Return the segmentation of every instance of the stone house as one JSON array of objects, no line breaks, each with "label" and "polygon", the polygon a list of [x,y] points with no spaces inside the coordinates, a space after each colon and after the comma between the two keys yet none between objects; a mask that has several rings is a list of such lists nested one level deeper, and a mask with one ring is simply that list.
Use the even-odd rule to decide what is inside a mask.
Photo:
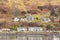
[{"label": "stone house", "polygon": [[26,15],[27,22],[32,22],[34,19],[35,18],[31,15]]}]

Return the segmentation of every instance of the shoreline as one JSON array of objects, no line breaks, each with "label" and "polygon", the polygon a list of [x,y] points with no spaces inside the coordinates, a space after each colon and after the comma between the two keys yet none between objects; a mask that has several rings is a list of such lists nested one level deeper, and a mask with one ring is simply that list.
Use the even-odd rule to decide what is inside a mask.
[{"label": "shoreline", "polygon": [[31,32],[27,31],[25,32],[0,32],[0,35],[3,35],[1,34],[6,35],[18,35],[16,34],[23,35],[45,35],[56,34],[60,34],[60,32],[43,32],[45,31],[39,32]]}]

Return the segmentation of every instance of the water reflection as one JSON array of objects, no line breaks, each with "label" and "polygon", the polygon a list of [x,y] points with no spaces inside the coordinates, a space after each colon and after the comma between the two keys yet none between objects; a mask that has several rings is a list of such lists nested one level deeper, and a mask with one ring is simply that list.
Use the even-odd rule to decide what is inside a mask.
[{"label": "water reflection", "polygon": [[0,40],[60,40],[60,35],[2,35],[4,36],[0,35]]}]

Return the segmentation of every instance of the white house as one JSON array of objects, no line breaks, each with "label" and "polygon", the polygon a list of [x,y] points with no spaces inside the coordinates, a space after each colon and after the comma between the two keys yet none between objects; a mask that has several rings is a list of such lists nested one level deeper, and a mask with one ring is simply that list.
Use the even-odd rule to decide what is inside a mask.
[{"label": "white house", "polygon": [[1,31],[4,32],[2,31],[7,32],[11,30],[8,28],[2,28]]},{"label": "white house", "polygon": [[26,32],[24,31],[27,31],[27,28],[25,27],[18,27],[17,30],[18,32],[22,31]]},{"label": "white house", "polygon": [[2,32],[1,28],[0,31],[1,32]]},{"label": "white house", "polygon": [[19,21],[19,18],[15,17],[17,18],[14,18],[14,21]]},{"label": "white house", "polygon": [[43,28],[41,27],[28,27],[28,30],[31,31],[43,31]]},{"label": "white house", "polygon": [[42,18],[42,22],[50,22],[51,21],[50,18]]},{"label": "white house", "polygon": [[34,19],[35,18],[31,15],[26,15],[26,18],[28,22],[32,22]]}]

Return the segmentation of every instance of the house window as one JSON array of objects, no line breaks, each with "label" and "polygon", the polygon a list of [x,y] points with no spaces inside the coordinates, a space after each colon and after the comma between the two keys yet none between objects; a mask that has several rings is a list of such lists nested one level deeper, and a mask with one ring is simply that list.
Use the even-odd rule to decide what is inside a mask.
[{"label": "house window", "polygon": [[42,21],[49,21],[51,19],[47,18],[43,18]]},{"label": "house window", "polygon": [[48,19],[45,20],[48,21]]}]

